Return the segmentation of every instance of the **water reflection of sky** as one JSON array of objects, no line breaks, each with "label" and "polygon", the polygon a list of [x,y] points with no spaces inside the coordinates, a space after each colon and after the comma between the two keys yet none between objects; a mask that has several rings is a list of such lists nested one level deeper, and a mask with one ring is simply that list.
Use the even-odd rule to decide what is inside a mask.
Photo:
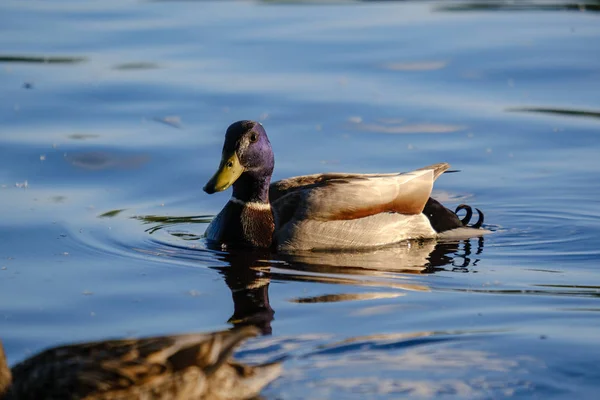
[{"label": "water reflection of sky", "polygon": [[[265,392],[266,398],[346,397],[350,398],[447,395],[462,397],[591,395],[597,387],[598,238],[600,218],[597,208],[599,69],[597,2],[479,3],[368,2],[320,5],[267,2],[5,2],[0,7],[0,85],[0,313],[2,336],[11,363],[44,347],[74,341],[219,329],[253,323],[271,335],[251,342],[238,354],[247,361],[286,357],[284,376]],[[228,195],[206,196],[200,189],[217,164],[226,125],[244,117],[263,121],[276,153],[276,178],[326,171],[389,172],[445,161],[462,172],[443,176],[436,183],[434,195],[453,208],[462,201],[483,209],[494,235],[450,244],[427,242],[353,254],[239,254],[208,248],[201,237],[209,218],[221,209]]]}]

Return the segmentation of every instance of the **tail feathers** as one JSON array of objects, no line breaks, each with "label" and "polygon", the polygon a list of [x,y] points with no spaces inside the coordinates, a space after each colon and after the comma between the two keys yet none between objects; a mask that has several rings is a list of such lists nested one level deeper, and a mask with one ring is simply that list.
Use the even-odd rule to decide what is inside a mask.
[{"label": "tail feathers", "polygon": [[441,175],[445,172],[447,172],[450,167],[450,164],[443,162],[445,163],[439,163],[431,165],[419,169],[416,171],[427,170],[433,170],[434,178],[434,182]]},{"label": "tail feathers", "polygon": [[[472,207],[465,204],[461,204],[456,208],[454,213],[458,215],[458,211],[465,210],[467,215],[461,220],[463,226],[467,227],[473,215]],[[478,220],[472,225],[470,227],[478,229],[483,225],[484,220],[484,216],[483,212],[479,209],[475,208],[478,214]]]},{"label": "tail feathers", "polygon": [[[459,205],[454,212],[444,206],[433,198],[429,198],[423,211],[423,212],[428,218],[434,230],[439,233],[459,228],[467,227],[477,229],[481,228],[484,221],[484,214],[480,210],[476,208],[479,218],[474,224],[470,225],[469,224],[473,215],[473,211],[471,206],[463,204]],[[466,214],[461,220],[457,214],[460,210],[465,210]]]}]

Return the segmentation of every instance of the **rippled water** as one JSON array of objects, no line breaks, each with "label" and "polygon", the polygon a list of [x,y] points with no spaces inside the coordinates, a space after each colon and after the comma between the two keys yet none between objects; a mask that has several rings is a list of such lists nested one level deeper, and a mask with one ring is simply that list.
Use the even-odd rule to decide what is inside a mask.
[{"label": "rippled water", "polygon": [[[284,375],[263,392],[267,399],[432,397],[594,397],[599,386],[600,210],[600,118],[600,3],[378,2],[320,4],[264,2],[5,1],[0,6],[0,331],[11,364],[47,346],[76,341],[220,329],[239,324],[257,324],[268,335],[250,342],[237,355],[248,362],[286,357]],[[391,172],[446,161],[462,172],[443,176],[436,184],[435,196],[451,207],[464,201],[483,210],[493,235],[456,243],[412,243],[366,253],[315,253],[295,257],[257,252],[228,253],[208,249],[201,235],[229,194],[208,196],[200,190],[217,166],[225,128],[235,119],[260,119],[268,131],[276,156],[275,178],[326,171]]]}]

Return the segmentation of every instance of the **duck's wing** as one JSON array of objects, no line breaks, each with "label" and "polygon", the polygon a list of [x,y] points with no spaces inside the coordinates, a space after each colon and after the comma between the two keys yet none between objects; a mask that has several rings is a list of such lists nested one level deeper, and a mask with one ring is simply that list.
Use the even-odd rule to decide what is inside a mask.
[{"label": "duck's wing", "polygon": [[65,346],[50,349],[20,363],[13,367],[13,385],[10,391],[15,394],[15,398],[77,398],[115,392],[126,394],[130,390],[136,393],[149,389],[157,391],[166,390],[178,390],[177,385],[183,385],[181,375],[190,372],[194,377],[193,381],[199,391],[205,390],[207,386],[206,379],[226,363],[234,349],[241,341],[258,333],[256,328],[247,326],[236,330],[204,334],[193,334],[124,340],[115,340]]},{"label": "duck's wing", "polygon": [[270,188],[270,199],[277,222],[280,227],[292,217],[325,221],[338,220],[348,220],[360,218],[384,212],[393,212],[410,215],[421,213],[429,198],[435,179],[451,166],[446,163],[440,163],[407,173],[393,174],[323,174],[303,176],[287,179],[273,183]]},{"label": "duck's wing", "polygon": [[280,180],[272,183],[269,189],[269,199],[271,203],[275,202],[282,197],[288,194],[301,191],[308,189],[321,187],[331,183],[349,181],[349,180],[381,177],[397,176],[399,173],[375,174],[338,173],[321,173],[317,174],[298,176]]}]

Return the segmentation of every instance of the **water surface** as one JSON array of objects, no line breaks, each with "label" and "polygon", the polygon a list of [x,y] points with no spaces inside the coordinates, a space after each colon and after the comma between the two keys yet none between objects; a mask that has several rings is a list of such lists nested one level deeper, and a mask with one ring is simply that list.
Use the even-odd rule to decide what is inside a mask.
[{"label": "water surface", "polygon": [[[258,324],[266,335],[246,345],[237,356],[248,362],[286,357],[284,375],[263,392],[266,399],[435,397],[594,397],[600,380],[599,313],[600,155],[600,24],[597,3],[366,2],[319,4],[277,2],[131,1],[6,1],[0,5],[0,332],[11,364],[48,346],[77,341],[221,329],[241,324]],[[464,201],[483,210],[492,236],[453,243],[411,243],[367,253],[290,256],[250,252],[210,251],[201,237],[211,217],[226,203],[228,193],[208,196],[200,190],[217,166],[226,126],[239,119],[259,119],[267,129],[276,155],[275,179],[324,171],[383,172],[409,170],[445,160],[461,172],[442,176],[433,195],[452,208]]]}]

